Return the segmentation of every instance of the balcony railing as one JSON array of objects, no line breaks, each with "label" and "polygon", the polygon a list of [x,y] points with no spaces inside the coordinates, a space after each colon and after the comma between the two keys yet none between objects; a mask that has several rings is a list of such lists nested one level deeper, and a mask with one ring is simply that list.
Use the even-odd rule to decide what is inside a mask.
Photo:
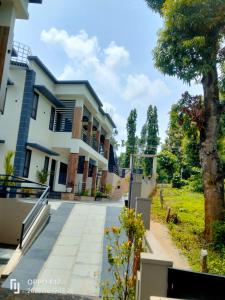
[{"label": "balcony railing", "polygon": [[12,63],[18,65],[29,65],[29,62],[28,57],[32,55],[31,49],[29,48],[30,47],[19,42],[14,41],[13,44],[13,48],[11,60]]},{"label": "balcony railing", "polygon": [[99,153],[104,156],[104,148],[103,144],[99,144],[95,137],[90,137],[88,136],[88,132],[86,130],[82,129],[81,138],[82,140],[90,146],[96,151]]}]

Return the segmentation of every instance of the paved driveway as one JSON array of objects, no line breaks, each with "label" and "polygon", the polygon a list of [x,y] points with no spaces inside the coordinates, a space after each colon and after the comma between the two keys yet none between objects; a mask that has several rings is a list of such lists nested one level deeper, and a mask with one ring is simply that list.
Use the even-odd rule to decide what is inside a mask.
[{"label": "paved driveway", "polygon": [[101,282],[105,280],[109,277],[106,250],[106,240],[104,234],[105,228],[114,225],[118,225],[118,217],[123,203],[93,203],[87,203],[51,202],[52,210],[52,214],[48,224],[29,250],[19,263],[14,271],[4,283],[3,287],[10,288],[10,279],[16,279],[20,284],[20,288],[25,291],[36,293],[42,292],[47,293],[72,294],[90,296],[98,298],[101,292]]}]

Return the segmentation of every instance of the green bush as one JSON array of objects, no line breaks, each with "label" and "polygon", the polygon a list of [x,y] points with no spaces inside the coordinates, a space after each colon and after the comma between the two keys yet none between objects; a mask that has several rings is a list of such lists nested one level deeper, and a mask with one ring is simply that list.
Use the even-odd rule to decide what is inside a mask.
[{"label": "green bush", "polygon": [[89,190],[85,190],[81,192],[81,196],[89,196]]},{"label": "green bush", "polygon": [[225,247],[225,221],[215,221],[213,225],[213,237],[214,247],[217,249],[221,249]]},{"label": "green bush", "polygon": [[172,180],[172,187],[175,188],[181,188],[186,185],[186,183],[181,177],[179,174],[175,174]]},{"label": "green bush", "polygon": [[189,183],[190,189],[194,192],[203,192],[203,184],[202,175],[200,171],[192,175],[191,176],[188,180],[188,185]]}]

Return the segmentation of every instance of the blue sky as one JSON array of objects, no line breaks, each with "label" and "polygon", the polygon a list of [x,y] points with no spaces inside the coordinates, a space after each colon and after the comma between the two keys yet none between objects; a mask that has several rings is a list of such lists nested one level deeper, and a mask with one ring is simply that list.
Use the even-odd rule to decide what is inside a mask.
[{"label": "blue sky", "polygon": [[136,107],[138,112],[138,133],[146,119],[147,108],[151,104],[156,105],[158,109],[161,143],[165,138],[169,118],[168,113],[172,104],[176,102],[185,90],[198,94],[202,92],[201,87],[195,86],[190,87],[185,85],[178,79],[165,76],[155,69],[152,53],[157,40],[157,33],[162,25],[162,20],[148,8],[143,0],[51,0],[44,0],[42,5],[30,5],[29,9],[30,15],[29,21],[17,21],[15,29],[15,40],[31,46],[32,55],[37,55],[46,65],[56,77],[63,79],[88,79],[101,99],[105,108],[111,115],[118,127],[118,140],[126,139],[126,120],[132,107]]}]

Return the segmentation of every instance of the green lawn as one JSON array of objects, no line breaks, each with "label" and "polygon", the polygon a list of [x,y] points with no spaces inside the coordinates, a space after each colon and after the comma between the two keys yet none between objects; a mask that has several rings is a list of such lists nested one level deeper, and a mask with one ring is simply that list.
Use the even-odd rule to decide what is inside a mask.
[{"label": "green lawn", "polygon": [[[176,225],[172,223],[168,224],[172,237],[176,244],[188,259],[190,264],[195,271],[200,271],[200,248],[207,248],[209,253],[208,260],[209,273],[225,275],[225,253],[220,253],[213,250],[212,247],[205,245],[203,237],[204,225],[204,205],[203,194],[191,192],[186,188],[180,189],[174,189],[167,185],[163,187],[164,191],[164,207],[171,207],[171,213],[177,213],[180,222]],[[153,219],[165,224],[166,214],[166,208],[161,209],[161,206],[159,196],[159,188],[156,194],[153,198],[152,209],[152,215]]]}]

